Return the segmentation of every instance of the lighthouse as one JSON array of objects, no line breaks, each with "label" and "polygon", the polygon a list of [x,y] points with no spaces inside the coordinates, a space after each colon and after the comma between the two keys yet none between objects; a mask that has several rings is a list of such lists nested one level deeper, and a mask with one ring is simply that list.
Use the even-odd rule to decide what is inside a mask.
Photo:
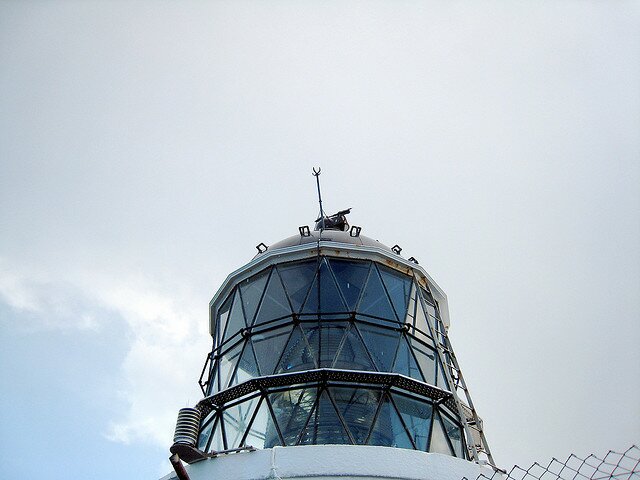
[{"label": "lighthouse", "polygon": [[493,474],[493,458],[448,335],[450,321],[446,294],[414,257],[405,259],[399,246],[389,247],[362,234],[362,227],[348,225],[348,209],[329,216],[322,211],[312,228],[303,225],[291,236],[271,245],[260,244],[255,258],[229,275],[209,302],[211,345],[200,379],[203,397],[195,407],[179,411],[171,458],[175,471],[164,479],[220,479],[357,478],[458,480]]}]

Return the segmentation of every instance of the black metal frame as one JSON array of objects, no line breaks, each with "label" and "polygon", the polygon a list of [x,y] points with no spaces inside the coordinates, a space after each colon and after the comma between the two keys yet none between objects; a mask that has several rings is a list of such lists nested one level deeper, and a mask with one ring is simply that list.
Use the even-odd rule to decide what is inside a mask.
[{"label": "black metal frame", "polygon": [[[327,369],[319,369],[311,371],[265,377],[254,379],[215,395],[204,399],[197,405],[203,414],[202,431],[213,423],[212,431],[221,427],[224,449],[244,447],[259,411],[266,405],[272,418],[277,418],[270,398],[272,394],[295,390],[301,390],[300,396],[308,389],[317,389],[317,394],[303,427],[297,436],[294,445],[299,444],[303,433],[316,412],[322,394],[326,393],[351,444],[358,444],[352,435],[350,427],[344,418],[330,390],[332,388],[356,387],[381,392],[374,416],[369,424],[369,431],[363,444],[368,444],[384,402],[389,401],[414,449],[419,449],[397,405],[397,397],[404,397],[412,400],[430,404],[432,408],[426,447],[427,452],[431,446],[431,433],[439,417],[445,417],[459,429],[461,442],[459,451],[445,430],[445,438],[450,449],[455,455],[464,454],[466,448],[462,425],[454,417],[455,406],[451,393],[397,374],[389,373],[374,373]],[[256,399],[259,401],[252,408],[251,415],[238,445],[230,445],[226,429],[226,421],[222,421],[225,411]],[[281,445],[292,445],[287,443],[278,422],[274,420],[273,425]],[[204,451],[211,452],[213,437],[211,433]]]}]

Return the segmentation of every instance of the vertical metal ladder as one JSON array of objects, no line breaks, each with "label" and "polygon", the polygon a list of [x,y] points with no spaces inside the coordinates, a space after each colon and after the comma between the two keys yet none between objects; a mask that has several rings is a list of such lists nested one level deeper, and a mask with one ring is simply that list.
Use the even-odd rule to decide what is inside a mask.
[{"label": "vertical metal ladder", "polygon": [[[453,398],[459,413],[464,422],[464,427],[467,439],[467,448],[470,458],[477,462],[485,461],[492,466],[497,468],[494,461],[483,430],[482,420],[477,414],[464,378],[440,316],[439,307],[434,299],[438,315],[435,319],[428,313],[428,309],[422,304],[429,326],[432,330],[433,337],[436,341],[437,349],[441,364],[445,366],[444,371],[448,381],[452,388]],[[466,399],[466,404],[461,400],[458,394],[459,389],[463,391]],[[487,460],[479,457],[483,453]],[[438,323],[434,326],[432,322]]]}]

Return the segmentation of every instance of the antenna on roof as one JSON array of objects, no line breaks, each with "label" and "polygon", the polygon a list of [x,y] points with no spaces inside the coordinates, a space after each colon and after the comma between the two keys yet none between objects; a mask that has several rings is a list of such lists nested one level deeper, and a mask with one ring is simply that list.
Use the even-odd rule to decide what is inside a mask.
[{"label": "antenna on roof", "polygon": [[321,173],[321,169],[322,168],[318,167],[317,171],[315,167],[312,168],[313,172],[313,175],[316,179],[318,195],[319,202],[320,208],[320,217],[321,221],[320,230],[324,230],[325,224],[325,217],[322,205],[322,201],[320,187],[319,177]]}]

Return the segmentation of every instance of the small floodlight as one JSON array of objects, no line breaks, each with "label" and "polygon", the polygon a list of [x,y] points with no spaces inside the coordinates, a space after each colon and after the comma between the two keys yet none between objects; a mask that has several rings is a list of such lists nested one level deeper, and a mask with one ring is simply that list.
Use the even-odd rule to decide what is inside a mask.
[{"label": "small floodlight", "polygon": [[392,247],[392,250],[395,254],[400,255],[402,248],[398,245],[397,244]]},{"label": "small floodlight", "polygon": [[353,237],[359,237],[361,231],[361,227],[357,226],[353,225],[355,226],[352,226],[349,232],[350,236]]},{"label": "small floodlight", "polygon": [[414,257],[413,256],[409,258],[408,261],[415,263],[415,264],[419,264],[418,260]]},{"label": "small floodlight", "polygon": [[303,237],[307,237],[311,236],[309,227],[305,225],[306,226],[300,226],[299,229],[300,235]]},{"label": "small floodlight", "polygon": [[268,248],[262,241],[261,243],[256,246],[256,250],[257,249],[259,254],[266,252]]}]

